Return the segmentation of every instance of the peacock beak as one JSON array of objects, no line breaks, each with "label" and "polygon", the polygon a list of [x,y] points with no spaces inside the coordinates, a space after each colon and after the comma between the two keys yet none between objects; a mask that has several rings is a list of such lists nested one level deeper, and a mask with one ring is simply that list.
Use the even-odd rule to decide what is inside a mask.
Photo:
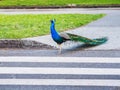
[{"label": "peacock beak", "polygon": [[56,19],[53,19],[54,22],[56,22]]}]

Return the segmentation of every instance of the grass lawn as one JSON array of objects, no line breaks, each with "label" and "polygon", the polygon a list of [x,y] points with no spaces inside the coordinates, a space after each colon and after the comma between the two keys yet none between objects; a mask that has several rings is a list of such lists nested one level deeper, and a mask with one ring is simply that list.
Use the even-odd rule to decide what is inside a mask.
[{"label": "grass lawn", "polygon": [[53,14],[44,14],[40,15],[42,14],[35,15],[31,14],[21,15],[6,15],[0,14],[0,39],[14,39],[30,37],[45,35],[50,33],[50,20],[54,18],[55,20],[56,18],[56,28],[58,32],[59,30],[59,32],[71,29],[82,26],[83,25],[87,24],[92,21],[96,20],[104,16],[104,14],[61,14],[57,15]]},{"label": "grass lawn", "polygon": [[67,6],[69,4],[84,5],[104,5],[105,3],[105,5],[120,4],[120,0],[0,0],[0,6]]}]

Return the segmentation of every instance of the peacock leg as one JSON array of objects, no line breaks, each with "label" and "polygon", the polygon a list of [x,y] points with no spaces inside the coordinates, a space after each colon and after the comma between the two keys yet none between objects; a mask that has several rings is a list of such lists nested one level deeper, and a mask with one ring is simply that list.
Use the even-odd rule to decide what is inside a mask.
[{"label": "peacock leg", "polygon": [[59,46],[59,54],[61,54],[62,48],[61,44],[57,45]]}]

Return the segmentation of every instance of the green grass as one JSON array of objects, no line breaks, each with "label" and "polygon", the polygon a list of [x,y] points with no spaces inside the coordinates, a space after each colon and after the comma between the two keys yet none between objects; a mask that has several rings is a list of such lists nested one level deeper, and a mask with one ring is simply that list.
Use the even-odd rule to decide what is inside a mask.
[{"label": "green grass", "polygon": [[107,5],[116,4],[120,4],[120,0],[0,0],[0,6],[67,6],[69,4],[84,5],[105,5],[103,4]]},{"label": "green grass", "polygon": [[59,32],[71,29],[82,26],[83,25],[88,24],[88,23],[104,16],[104,14],[92,14],[94,15],[90,14],[62,14],[56,15],[50,14],[34,15],[30,14],[24,15],[2,15],[4,14],[0,15],[0,39],[15,39],[20,38],[33,37],[38,36],[45,35],[50,33],[50,20],[54,18],[56,19],[56,28],[58,32],[59,30]]}]

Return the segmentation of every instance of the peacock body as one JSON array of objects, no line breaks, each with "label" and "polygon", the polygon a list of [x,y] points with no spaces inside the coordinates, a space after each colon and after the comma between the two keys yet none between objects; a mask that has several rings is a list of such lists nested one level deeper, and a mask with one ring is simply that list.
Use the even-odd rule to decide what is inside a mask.
[{"label": "peacock body", "polygon": [[50,25],[52,39],[58,44],[59,44],[59,45],[68,40],[70,40],[69,36],[68,39],[66,36],[65,38],[65,34],[63,37],[61,33],[61,35],[57,33],[57,31],[55,29],[55,21],[53,20],[51,20],[51,27]]},{"label": "peacock body", "polygon": [[55,26],[55,21],[53,20],[51,20],[51,24],[50,28],[52,39],[59,45],[60,45],[64,42],[68,41],[69,40],[78,42],[82,42],[88,45],[93,45],[93,46],[102,44],[106,42],[107,40],[107,38],[105,37],[97,39],[91,39],[81,36],[69,33],[60,33],[60,34],[56,31]]}]

